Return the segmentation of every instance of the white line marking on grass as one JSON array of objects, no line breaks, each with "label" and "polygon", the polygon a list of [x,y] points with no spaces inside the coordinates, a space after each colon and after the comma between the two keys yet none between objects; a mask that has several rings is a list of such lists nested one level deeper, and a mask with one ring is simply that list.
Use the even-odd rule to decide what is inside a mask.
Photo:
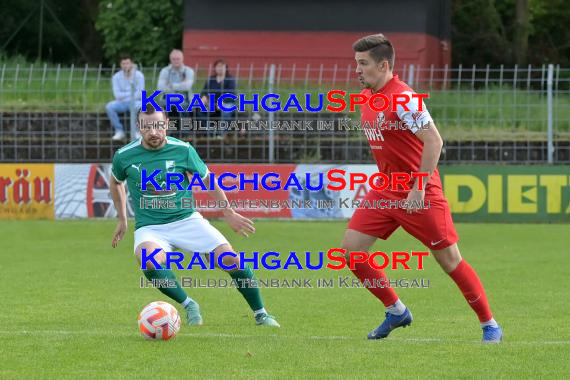
[{"label": "white line marking on grass", "polygon": [[[305,336],[293,335],[279,335],[275,334],[265,335],[255,335],[224,333],[190,333],[180,332],[177,336],[182,337],[209,338],[229,338],[233,339],[254,338],[271,338],[284,339],[307,340],[347,340],[360,341],[367,340],[363,337],[347,336],[319,336],[309,335]],[[130,337],[139,336],[138,332],[119,332],[99,331],[77,330],[0,330],[0,335],[58,335],[62,336],[67,335],[101,336],[114,337],[112,336]],[[440,343],[457,343],[480,344],[480,340],[445,339],[439,338],[400,338],[392,337],[381,341],[384,342],[398,342],[427,344]],[[526,341],[508,341],[502,342],[507,345],[570,345],[570,340],[562,340],[550,341],[546,340]]]}]

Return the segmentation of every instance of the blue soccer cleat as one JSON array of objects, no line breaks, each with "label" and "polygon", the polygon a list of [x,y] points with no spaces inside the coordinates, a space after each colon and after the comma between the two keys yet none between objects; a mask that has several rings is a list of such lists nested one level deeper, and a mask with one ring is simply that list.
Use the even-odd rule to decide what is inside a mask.
[{"label": "blue soccer cleat", "polygon": [[503,333],[501,327],[497,325],[496,327],[492,326],[487,326],[483,327],[483,337],[482,342],[485,343],[500,343],[502,340]]},{"label": "blue soccer cleat", "polygon": [[399,327],[405,327],[410,325],[413,321],[413,317],[411,313],[407,307],[405,311],[402,315],[396,315],[386,312],[386,317],[382,324],[367,335],[368,339],[382,339],[387,337],[390,333],[390,332]]}]

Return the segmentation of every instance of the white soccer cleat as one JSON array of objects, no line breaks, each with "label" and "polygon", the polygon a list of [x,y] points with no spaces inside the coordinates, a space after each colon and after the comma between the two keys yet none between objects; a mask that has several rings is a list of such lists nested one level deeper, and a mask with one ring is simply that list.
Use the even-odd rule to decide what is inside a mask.
[{"label": "white soccer cleat", "polygon": [[194,301],[192,301],[188,303],[188,304],[185,308],[187,315],[187,321],[188,325],[197,326],[203,325],[203,319],[200,312],[200,308],[198,304]]},{"label": "white soccer cleat", "polygon": [[274,327],[280,327],[280,324],[276,321],[275,317],[272,316],[266,313],[261,313],[255,316],[256,324],[256,325],[260,325]]}]

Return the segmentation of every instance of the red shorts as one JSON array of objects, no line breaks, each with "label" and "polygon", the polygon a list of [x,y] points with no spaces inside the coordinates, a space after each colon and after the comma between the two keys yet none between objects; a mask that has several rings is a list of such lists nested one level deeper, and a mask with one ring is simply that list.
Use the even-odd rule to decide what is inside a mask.
[{"label": "red shorts", "polygon": [[376,208],[377,201],[386,200],[380,204],[388,207],[388,201],[399,201],[407,198],[407,193],[403,192],[379,191],[370,190],[363,201],[368,200],[372,207],[368,208],[358,208],[354,213],[348,225],[350,229],[385,240],[400,226],[430,249],[435,250],[444,249],[456,243],[459,239],[453,223],[449,206],[443,194],[426,196],[424,203],[427,208],[429,199],[429,208],[417,210],[409,215],[404,208]]}]

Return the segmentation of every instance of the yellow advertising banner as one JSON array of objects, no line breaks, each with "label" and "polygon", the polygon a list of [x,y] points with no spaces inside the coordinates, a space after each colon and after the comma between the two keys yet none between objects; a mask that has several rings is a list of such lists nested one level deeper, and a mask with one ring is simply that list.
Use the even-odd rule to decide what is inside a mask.
[{"label": "yellow advertising banner", "polygon": [[444,190],[454,217],[455,221],[480,222],[570,222],[570,167],[561,165],[541,166],[502,166],[498,165],[476,166],[460,165],[440,167]]},{"label": "yellow advertising banner", "polygon": [[33,164],[23,163],[21,164],[0,164],[0,219],[54,219],[54,164]]}]

